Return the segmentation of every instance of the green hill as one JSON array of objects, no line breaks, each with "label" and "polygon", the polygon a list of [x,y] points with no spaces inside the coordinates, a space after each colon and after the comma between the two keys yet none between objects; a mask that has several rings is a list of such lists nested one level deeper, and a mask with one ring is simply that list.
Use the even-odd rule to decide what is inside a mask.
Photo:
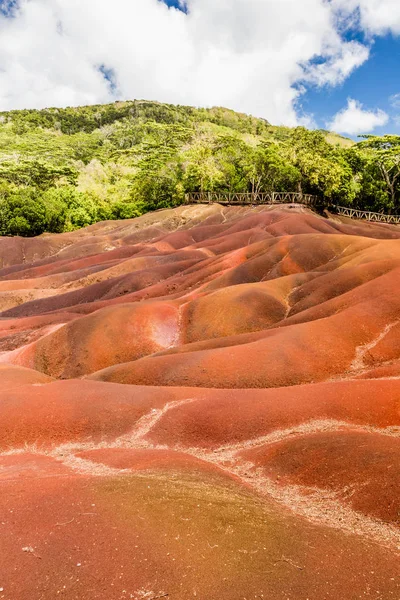
[{"label": "green hill", "polygon": [[183,201],[185,192],[196,191],[301,191],[319,195],[330,201],[358,204],[368,208],[391,207],[396,199],[390,194],[378,165],[370,166],[377,150],[365,149],[342,137],[325,131],[308,131],[303,128],[276,127],[264,120],[223,108],[205,109],[143,101],[134,101],[75,108],[13,111],[0,113],[0,235],[36,235],[45,231],[60,232],[82,227],[100,220],[134,217],[150,210],[177,205]]}]

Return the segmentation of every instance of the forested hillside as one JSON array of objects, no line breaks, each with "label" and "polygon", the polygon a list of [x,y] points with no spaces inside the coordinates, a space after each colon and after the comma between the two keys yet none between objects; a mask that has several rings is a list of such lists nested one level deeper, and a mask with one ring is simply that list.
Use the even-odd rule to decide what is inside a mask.
[{"label": "forested hillside", "polygon": [[383,212],[400,212],[400,138],[393,136],[382,138],[369,137],[358,144],[326,131],[309,131],[300,127],[293,129],[272,126],[266,121],[222,108],[200,109],[142,101],[76,108],[14,111],[0,113],[0,235],[37,235],[41,233],[69,231],[102,220],[135,217],[147,211],[180,204],[186,191],[301,191],[318,195],[327,201]]}]

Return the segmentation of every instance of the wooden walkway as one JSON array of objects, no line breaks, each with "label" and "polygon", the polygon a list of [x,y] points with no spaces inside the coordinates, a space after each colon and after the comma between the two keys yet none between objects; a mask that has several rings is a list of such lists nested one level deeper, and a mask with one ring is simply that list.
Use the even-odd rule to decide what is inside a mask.
[{"label": "wooden walkway", "polygon": [[226,194],[211,192],[196,192],[185,195],[185,204],[197,204],[195,203],[207,204],[216,203],[230,205],[252,205],[293,203],[302,204],[309,206],[314,206],[320,203],[318,197],[306,194],[286,192],[258,193],[226,193]]},{"label": "wooden walkway", "polygon": [[250,206],[280,204],[299,204],[311,207],[321,207],[325,206],[331,209],[341,216],[373,222],[379,222],[393,224],[400,224],[400,215],[390,215],[386,214],[360,210],[349,207],[327,204],[318,197],[313,195],[290,192],[250,193],[228,193],[206,192],[194,192],[185,195],[185,204],[209,204],[216,203],[224,205],[246,205]]}]

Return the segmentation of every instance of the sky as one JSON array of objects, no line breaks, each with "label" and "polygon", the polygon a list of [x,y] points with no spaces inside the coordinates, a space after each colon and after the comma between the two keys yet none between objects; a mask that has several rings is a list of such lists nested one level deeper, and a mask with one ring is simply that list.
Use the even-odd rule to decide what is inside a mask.
[{"label": "sky", "polygon": [[144,99],[198,106],[224,106],[264,118],[274,124],[303,125],[333,130],[352,137],[368,133],[400,133],[400,0],[132,0],[21,0],[0,0],[0,110],[71,106],[111,102],[118,99]]}]

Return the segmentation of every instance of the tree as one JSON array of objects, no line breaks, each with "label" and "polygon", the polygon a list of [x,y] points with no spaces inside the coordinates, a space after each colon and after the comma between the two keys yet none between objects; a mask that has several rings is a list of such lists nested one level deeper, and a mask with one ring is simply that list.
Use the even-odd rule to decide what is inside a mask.
[{"label": "tree", "polygon": [[294,191],[300,179],[300,171],[294,166],[283,156],[278,145],[271,143],[262,143],[254,148],[249,148],[243,157],[243,163],[248,181],[249,190],[254,193],[262,192],[285,191]]},{"label": "tree", "polygon": [[213,141],[207,136],[196,141],[195,143],[182,157],[183,170],[184,174],[183,178],[185,190],[191,192],[210,192],[221,186],[224,180],[224,176],[216,159]]},{"label": "tree", "polygon": [[133,201],[120,201],[113,203],[111,210],[112,210],[112,218],[117,220],[124,219],[130,219],[138,217],[142,215],[145,211],[143,203],[139,204]]},{"label": "tree", "polygon": [[141,214],[147,211],[174,206],[182,202],[184,196],[183,187],[179,183],[177,178],[174,172],[169,173],[163,172],[158,173],[140,173],[134,180],[132,186],[130,203],[134,203],[138,208]]},{"label": "tree", "polygon": [[320,131],[309,131],[302,127],[298,127],[292,130],[289,140],[284,146],[284,153],[298,170],[300,174],[298,185],[299,192],[305,192],[318,195],[333,201],[338,201],[344,203],[352,203],[355,196],[355,184],[351,167],[347,160],[343,150],[333,146],[326,141],[324,134]]},{"label": "tree", "polygon": [[11,235],[34,236],[39,235],[44,232],[47,228],[46,207],[41,197],[37,194],[36,190],[26,189],[17,190],[11,190],[2,195],[0,199],[0,235]]},{"label": "tree", "polygon": [[390,202],[388,209],[390,213],[393,209],[398,210],[399,206],[400,161],[400,136],[392,135],[386,135],[382,137],[374,136],[364,136],[366,141],[359,143],[359,147],[370,152],[370,160],[377,165],[379,171],[388,193]]},{"label": "tree", "polygon": [[69,231],[92,224],[98,221],[112,218],[112,211],[110,206],[106,203],[98,198],[92,193],[82,192],[71,186],[64,186],[47,191],[43,195],[43,201],[46,208],[46,215],[48,223],[48,230],[54,232]]},{"label": "tree", "polygon": [[11,161],[3,162],[0,166],[0,180],[7,181],[15,185],[36,187],[42,189],[47,189],[53,186],[61,180],[67,181],[69,183],[74,183],[77,178],[77,172],[75,168],[68,166],[64,166],[58,167],[40,160],[28,160]]},{"label": "tree", "polygon": [[246,192],[248,189],[248,180],[245,167],[245,163],[243,159],[247,152],[249,147],[238,135],[222,135],[215,140],[213,147],[213,153],[216,169],[217,176],[213,185],[215,191],[232,192]]}]

